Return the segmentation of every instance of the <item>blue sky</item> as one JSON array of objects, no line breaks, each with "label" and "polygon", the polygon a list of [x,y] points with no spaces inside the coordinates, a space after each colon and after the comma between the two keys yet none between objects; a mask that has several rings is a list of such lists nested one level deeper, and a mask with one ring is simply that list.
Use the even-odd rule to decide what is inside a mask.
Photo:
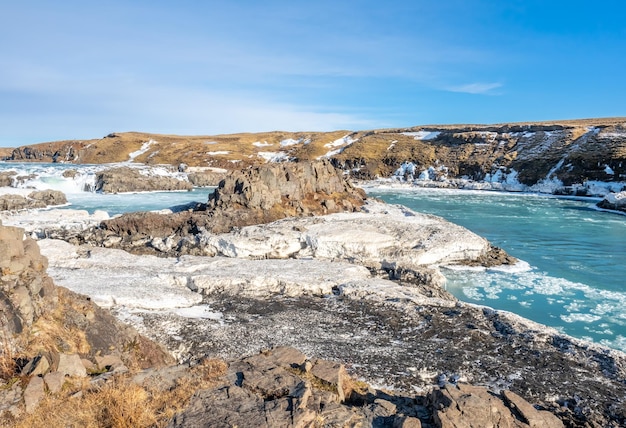
[{"label": "blue sky", "polygon": [[488,123],[617,116],[626,116],[626,3],[619,1],[506,1],[502,0],[376,1],[237,1],[116,1],[0,1],[0,146],[13,146],[53,140],[99,138],[111,132],[136,131],[190,135],[279,130],[292,131],[379,128],[451,123]]}]

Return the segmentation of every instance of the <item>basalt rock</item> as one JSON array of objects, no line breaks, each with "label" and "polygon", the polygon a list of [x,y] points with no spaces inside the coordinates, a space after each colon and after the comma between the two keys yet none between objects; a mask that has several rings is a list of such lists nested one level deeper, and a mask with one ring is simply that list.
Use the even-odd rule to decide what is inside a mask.
[{"label": "basalt rock", "polygon": [[365,197],[363,190],[353,187],[343,176],[342,172],[334,168],[328,160],[308,162],[269,164],[228,175],[210,197],[207,209],[213,223],[211,228],[214,233],[227,232],[233,228],[255,224],[266,223],[286,217],[319,215],[345,211],[355,211],[363,204]]},{"label": "basalt rock", "polygon": [[218,186],[221,180],[225,178],[225,173],[211,171],[195,170],[187,172],[187,176],[189,181],[196,187],[207,187]]},{"label": "basalt rock", "polygon": [[59,191],[49,190],[44,190],[42,191],[33,191],[28,196],[24,196],[15,194],[6,194],[0,196],[0,211],[13,211],[25,209],[34,209],[45,208],[49,206],[53,206],[67,204],[66,195]]},{"label": "basalt rock", "polygon": [[[50,278],[46,275],[47,259],[41,255],[36,242],[29,238],[24,238],[23,229],[0,225],[0,305],[3,309],[0,313],[0,328],[4,336],[9,338],[21,333],[32,325],[46,310],[50,310],[55,304],[57,299],[56,290]],[[13,347],[14,343],[9,340],[7,345]]]},{"label": "basalt rock", "polygon": [[[351,185],[339,170],[335,169],[328,161],[270,164],[256,168],[230,173],[209,198],[208,204],[169,214],[153,213],[131,213],[103,222],[98,230],[85,233],[79,242],[92,242],[107,246],[118,246],[135,252],[182,253],[203,254],[194,244],[188,249],[181,240],[186,239],[193,243],[195,236],[202,231],[217,233],[227,232],[236,227],[267,223],[287,217],[299,217],[358,210],[366,200],[364,191]],[[163,247],[160,242],[168,238],[176,245]]]},{"label": "basalt rock", "polygon": [[108,312],[94,305],[89,298],[74,293],[61,287],[56,287],[46,272],[48,264],[47,259],[41,255],[37,243],[24,235],[24,229],[0,225],[0,357],[3,362],[0,372],[0,385],[4,385],[21,372],[27,382],[27,376],[33,376],[34,381],[27,383],[25,400],[27,410],[31,412],[43,393],[43,380],[36,375],[45,375],[48,370],[60,370],[64,373],[72,375],[86,373],[80,357],[93,358],[97,355],[104,355],[114,350],[122,358],[139,366],[149,367],[170,362],[171,358],[161,346],[139,335],[134,328],[121,323]]},{"label": "basalt rock", "polygon": [[53,206],[66,204],[67,202],[66,196],[63,192],[52,190],[44,190],[40,191],[36,191],[32,192],[28,195],[29,198],[34,200],[43,202],[46,206]]},{"label": "basalt rock", "polygon": [[199,391],[193,396],[188,406],[171,420],[168,427],[204,426],[227,427],[236,426],[275,427],[358,426],[391,427],[434,427],[443,428],[466,427],[495,427],[526,428],[530,427],[563,428],[562,421],[550,412],[537,410],[527,401],[511,391],[495,394],[486,388],[464,384],[448,384],[433,391],[429,396],[405,395],[373,388],[350,377],[342,364],[320,359],[310,361],[298,350],[288,347],[277,347],[258,354],[231,362],[224,381],[213,388]]},{"label": "basalt rock", "polygon": [[429,396],[432,408],[434,409],[433,418],[436,426],[443,428],[465,427],[472,428],[495,427],[521,427],[564,428],[563,422],[552,413],[538,410],[518,395],[510,391],[503,391],[501,396],[492,393],[485,388],[462,384],[454,385],[448,384],[443,387],[433,391]]},{"label": "basalt rock", "polygon": [[170,176],[154,175],[144,175],[138,169],[127,167],[120,167],[102,171],[96,174],[96,181],[95,190],[107,193],[141,192],[146,191],[161,191],[192,190],[192,185],[188,181],[184,181]]}]

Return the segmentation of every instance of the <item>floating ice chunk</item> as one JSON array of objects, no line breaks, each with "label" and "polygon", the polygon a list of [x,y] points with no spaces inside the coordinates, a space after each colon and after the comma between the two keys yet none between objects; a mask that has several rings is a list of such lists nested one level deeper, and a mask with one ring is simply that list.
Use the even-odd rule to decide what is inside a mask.
[{"label": "floating ice chunk", "polygon": [[601,319],[601,317],[597,315],[588,314],[582,313],[573,313],[566,315],[561,315],[560,318],[564,321],[568,323],[579,322],[584,322],[589,323],[597,321]]},{"label": "floating ice chunk", "polygon": [[614,171],[609,165],[605,165],[605,169],[604,170],[607,175],[614,175]]}]

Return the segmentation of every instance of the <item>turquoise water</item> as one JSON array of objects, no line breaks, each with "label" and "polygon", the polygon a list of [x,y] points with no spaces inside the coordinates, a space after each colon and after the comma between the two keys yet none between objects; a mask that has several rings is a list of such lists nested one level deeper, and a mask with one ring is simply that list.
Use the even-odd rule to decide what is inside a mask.
[{"label": "turquoise water", "polygon": [[208,200],[208,195],[212,192],[214,188],[196,188],[191,191],[185,192],[158,192],[127,194],[103,194],[87,192],[66,194],[69,204],[67,208],[76,209],[83,209],[93,214],[94,211],[99,210],[106,211],[110,216],[127,212],[160,210],[165,208],[169,208],[194,202],[199,202],[206,203]]},{"label": "turquoise water", "polygon": [[521,271],[495,271],[445,270],[448,290],[462,300],[513,312],[576,337],[588,339],[626,351],[626,216],[598,211],[593,208],[595,201],[583,201],[522,194],[421,189],[401,190],[379,190],[367,192],[390,203],[401,204],[417,211],[438,215],[463,226],[486,238],[512,255],[528,263],[531,267]]},{"label": "turquoise water", "polygon": [[[209,194],[214,188],[197,188],[187,192],[159,192],[127,194],[102,194],[86,190],[94,188],[96,173],[101,170],[113,167],[124,166],[141,167],[141,165],[127,164],[93,165],[76,165],[52,163],[22,163],[0,162],[0,172],[7,171],[15,171],[17,176],[26,177],[14,183],[16,187],[39,189],[50,189],[62,191],[66,196],[70,206],[65,208],[83,209],[92,213],[96,210],[105,210],[111,215],[135,211],[149,211],[187,204],[191,202],[207,202]],[[166,166],[156,166],[151,169],[162,175],[176,176],[177,172]],[[66,177],[62,174],[69,169],[75,170],[77,174],[72,177]]]}]

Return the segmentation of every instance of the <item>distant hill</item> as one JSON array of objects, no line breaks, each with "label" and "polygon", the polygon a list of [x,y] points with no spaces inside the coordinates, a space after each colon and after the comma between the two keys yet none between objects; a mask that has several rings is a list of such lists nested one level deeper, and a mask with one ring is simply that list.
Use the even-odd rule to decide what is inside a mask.
[{"label": "distant hill", "polygon": [[587,180],[626,181],[626,118],[590,119],[482,125],[478,124],[426,125],[406,128],[357,131],[309,132],[273,132],[202,136],[161,135],[135,132],[114,133],[100,139],[58,141],[25,146],[3,151],[6,160],[21,161],[84,163],[104,163],[130,161],[147,164],[181,164],[232,169],[268,162],[326,157],[358,178],[368,179],[393,175],[403,164],[412,163],[417,174],[429,170],[434,179],[443,174],[449,178],[462,177],[479,180],[499,174],[515,173],[520,183],[531,184],[548,179],[559,179],[566,185]]}]

